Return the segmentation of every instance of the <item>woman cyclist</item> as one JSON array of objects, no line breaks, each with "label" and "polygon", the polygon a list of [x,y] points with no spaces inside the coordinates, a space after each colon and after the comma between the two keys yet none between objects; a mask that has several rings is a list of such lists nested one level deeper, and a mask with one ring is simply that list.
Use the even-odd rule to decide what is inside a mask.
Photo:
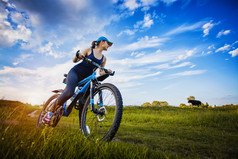
[{"label": "woman cyclist", "polygon": [[[93,73],[93,71],[95,68],[95,66],[84,61],[82,61],[82,62],[74,66],[69,72],[67,76],[66,83],[67,84],[65,89],[64,90],[64,91],[58,98],[54,104],[53,108],[54,109],[49,112],[47,112],[45,116],[43,118],[43,122],[49,124],[53,115],[53,112],[57,105],[58,106],[62,106],[67,100],[73,96],[76,87],[79,81],[80,81],[89,76]],[[91,48],[89,48],[85,49],[82,53],[77,52],[74,58],[73,57],[73,62],[75,63],[83,59],[83,57],[86,57],[97,63],[103,67],[105,67],[106,62],[106,58],[102,53],[103,51],[107,51],[107,50],[113,43],[109,41],[106,37],[99,37],[97,40],[92,42],[92,44]],[[99,70],[99,74],[101,75],[105,73],[103,70]],[[110,69],[109,72],[111,71]]]}]

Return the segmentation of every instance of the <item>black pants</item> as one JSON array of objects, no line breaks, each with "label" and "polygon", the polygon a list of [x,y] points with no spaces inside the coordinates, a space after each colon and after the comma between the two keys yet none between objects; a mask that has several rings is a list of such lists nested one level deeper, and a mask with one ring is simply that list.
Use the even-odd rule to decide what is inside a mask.
[{"label": "black pants", "polygon": [[63,93],[59,96],[55,103],[55,106],[58,105],[62,106],[66,101],[74,95],[75,89],[78,83],[78,82],[82,80],[83,79],[79,77],[76,71],[73,70],[75,69],[71,69],[68,74],[67,76],[66,83],[66,88],[65,88]]}]

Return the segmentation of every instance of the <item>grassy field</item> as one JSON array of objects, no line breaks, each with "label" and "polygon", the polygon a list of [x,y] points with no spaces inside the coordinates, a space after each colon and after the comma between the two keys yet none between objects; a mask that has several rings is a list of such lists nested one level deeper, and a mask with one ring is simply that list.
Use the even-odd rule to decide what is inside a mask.
[{"label": "grassy field", "polygon": [[14,101],[0,100],[0,158],[73,158],[126,158],[130,159],[137,158],[230,158],[238,158],[238,111],[237,107],[231,108],[214,108],[210,109],[192,108],[164,107],[124,107],[122,123],[116,136],[111,143],[104,142],[92,141],[86,140],[79,130],[78,117],[78,113],[75,109],[68,118],[63,117],[56,128],[47,127],[43,129],[36,128],[35,125],[37,117],[29,117],[28,114],[40,108]]}]

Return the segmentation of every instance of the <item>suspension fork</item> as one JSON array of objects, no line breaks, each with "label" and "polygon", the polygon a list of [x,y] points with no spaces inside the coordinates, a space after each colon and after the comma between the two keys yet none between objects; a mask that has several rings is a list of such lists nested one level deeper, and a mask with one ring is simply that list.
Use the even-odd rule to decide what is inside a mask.
[{"label": "suspension fork", "polygon": [[93,80],[91,80],[90,85],[90,97],[91,111],[95,113],[96,113],[94,107],[94,94],[95,86],[93,84]]},{"label": "suspension fork", "polygon": [[103,107],[103,101],[102,96],[102,92],[103,91],[99,90],[99,103],[100,101],[99,106],[102,107]]},{"label": "suspension fork", "polygon": [[[91,111],[97,115],[100,114],[101,114],[103,113],[93,107],[95,106],[94,103],[94,97],[95,85],[93,84],[93,80],[91,80],[90,85],[90,97]],[[102,91],[99,90],[99,103],[100,101],[99,105],[100,107],[104,107],[103,106]]]}]

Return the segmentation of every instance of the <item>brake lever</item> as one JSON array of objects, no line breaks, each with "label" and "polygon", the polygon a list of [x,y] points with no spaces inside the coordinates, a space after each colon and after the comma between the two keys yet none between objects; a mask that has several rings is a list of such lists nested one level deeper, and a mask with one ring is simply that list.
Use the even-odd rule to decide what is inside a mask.
[{"label": "brake lever", "polygon": [[108,75],[114,76],[115,72],[114,70],[111,74]]}]

